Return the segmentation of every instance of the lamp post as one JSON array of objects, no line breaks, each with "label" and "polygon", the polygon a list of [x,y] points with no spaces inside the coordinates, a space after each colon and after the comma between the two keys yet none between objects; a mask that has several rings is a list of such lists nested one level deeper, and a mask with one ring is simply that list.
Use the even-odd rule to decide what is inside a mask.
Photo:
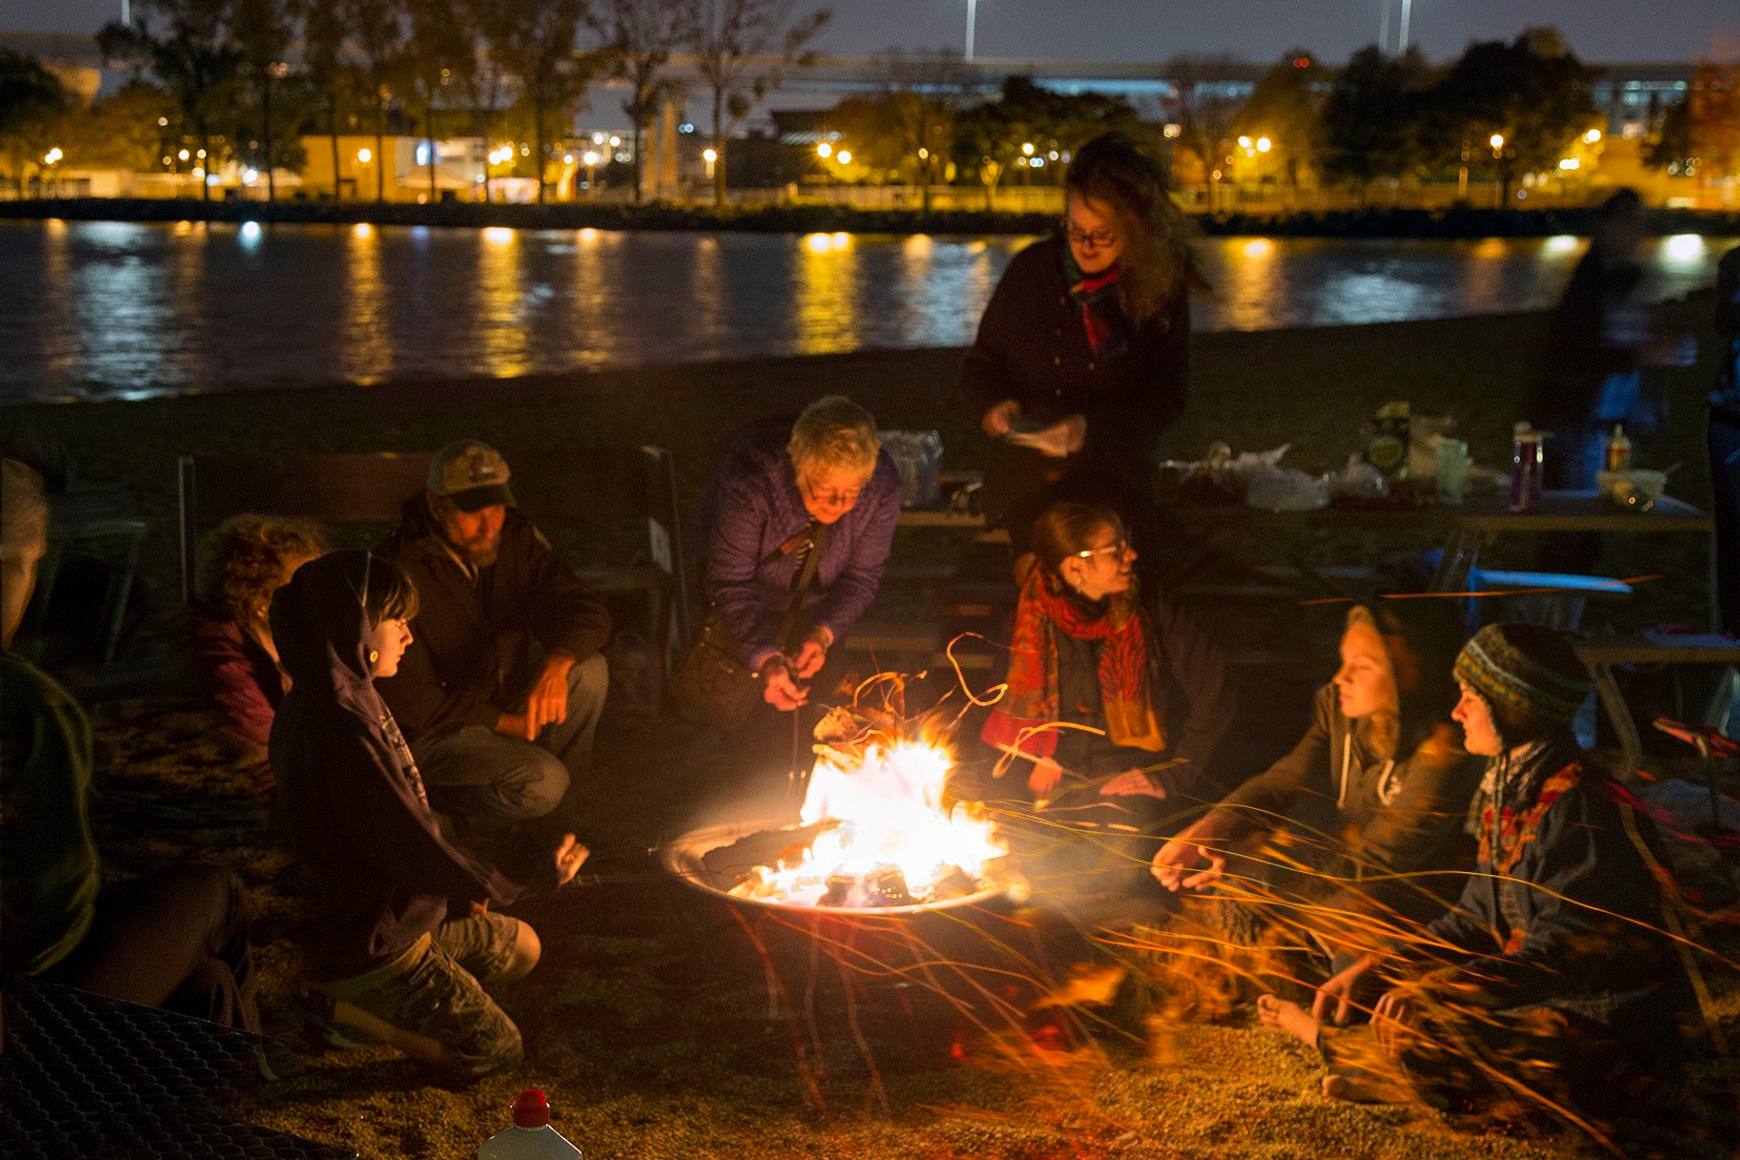
[{"label": "lamp post", "polygon": [[595,196],[595,187],[594,180],[595,168],[599,160],[599,154],[594,150],[589,149],[583,154],[581,159],[586,166],[587,176],[587,188],[588,200],[593,200]]}]

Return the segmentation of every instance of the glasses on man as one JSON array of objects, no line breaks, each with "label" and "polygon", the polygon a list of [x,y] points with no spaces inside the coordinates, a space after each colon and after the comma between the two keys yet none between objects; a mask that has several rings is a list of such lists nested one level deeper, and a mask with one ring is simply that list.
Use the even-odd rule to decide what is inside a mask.
[{"label": "glasses on man", "polygon": [[1094,249],[1109,248],[1118,242],[1117,234],[1107,230],[1085,231],[1066,221],[1065,232],[1067,239],[1073,244]]},{"label": "glasses on man", "polygon": [[1128,550],[1128,542],[1121,538],[1101,547],[1082,550],[1072,554],[1077,557],[1090,560],[1094,557],[1100,555],[1108,555],[1115,559],[1121,559]]}]

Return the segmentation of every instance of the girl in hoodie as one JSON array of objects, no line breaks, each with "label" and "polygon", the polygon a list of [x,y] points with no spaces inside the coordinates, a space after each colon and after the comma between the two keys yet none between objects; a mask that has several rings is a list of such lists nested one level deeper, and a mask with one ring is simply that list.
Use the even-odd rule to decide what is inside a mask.
[{"label": "girl in hoodie", "polygon": [[[278,778],[279,819],[321,885],[307,964],[310,1006],[335,1043],[372,1036],[427,1064],[475,1076],[520,1062],[521,1033],[483,987],[524,977],[538,961],[541,945],[530,926],[487,909],[513,902],[526,888],[447,841],[429,807],[420,776],[393,718],[375,690],[374,679],[394,673],[411,637],[407,622],[417,613],[417,593],[405,573],[389,561],[355,551],[330,554],[303,566],[273,598],[270,618],[281,661],[293,680],[271,728],[270,759]],[[537,876],[552,886],[570,881],[588,852],[568,833]],[[469,914],[449,919],[450,900],[471,904]]]},{"label": "girl in hoodie", "polygon": [[[1216,885],[1223,903],[1220,918],[1237,942],[1276,937],[1285,926],[1304,928],[1303,946],[1337,957],[1401,915],[1430,915],[1460,886],[1460,876],[1444,872],[1469,862],[1465,829],[1467,806],[1479,780],[1479,765],[1459,748],[1451,715],[1457,699],[1450,666],[1464,637],[1460,610],[1448,601],[1390,601],[1351,609],[1340,647],[1340,669],[1317,694],[1312,727],[1291,753],[1243,785],[1155,853],[1151,872],[1170,891],[1198,891]],[[1284,849],[1255,854],[1251,848],[1286,824],[1288,840]],[[1236,875],[1228,871],[1228,857],[1242,848]]]}]

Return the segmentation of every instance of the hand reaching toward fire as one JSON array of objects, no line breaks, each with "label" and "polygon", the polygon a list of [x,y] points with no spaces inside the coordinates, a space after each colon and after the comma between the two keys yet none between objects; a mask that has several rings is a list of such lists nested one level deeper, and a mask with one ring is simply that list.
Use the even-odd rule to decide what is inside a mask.
[{"label": "hand reaching toward fire", "polygon": [[790,712],[807,702],[808,688],[798,685],[794,679],[788,662],[784,656],[776,654],[765,661],[762,666],[762,674],[765,684],[763,698],[781,712]]},{"label": "hand reaching toward fire", "polygon": [[827,651],[834,639],[832,631],[824,626],[819,626],[806,637],[798,651],[789,658],[789,667],[798,679],[807,680],[818,672],[825,662]]},{"label": "hand reaching toward fire", "polygon": [[1028,777],[1028,785],[1037,800],[1049,798],[1062,780],[1063,770],[1058,763],[1047,758],[1035,758],[1034,766]]},{"label": "hand reaching toward fire", "polygon": [[1195,890],[1210,885],[1223,873],[1226,862],[1225,855],[1203,844],[1201,839],[1193,835],[1192,829],[1186,831],[1165,843],[1155,855],[1151,864],[1151,874],[1170,891]]},{"label": "hand reaching toward fire", "polygon": [[557,873],[558,886],[567,885],[575,876],[589,855],[589,849],[577,841],[576,835],[570,832],[563,835],[561,842],[554,855]]}]

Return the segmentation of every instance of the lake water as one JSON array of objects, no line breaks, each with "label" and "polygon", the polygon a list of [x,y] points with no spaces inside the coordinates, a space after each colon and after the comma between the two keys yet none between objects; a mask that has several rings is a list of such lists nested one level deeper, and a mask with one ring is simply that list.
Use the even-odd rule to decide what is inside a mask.
[{"label": "lake water", "polygon": [[[0,225],[0,403],[146,397],[355,382],[517,375],[585,368],[888,348],[965,345],[1009,258],[1032,239],[1015,237],[646,233],[51,221]],[[1219,294],[1192,307],[1197,329],[1242,330],[1392,321],[1543,308],[1555,301],[1586,242],[1568,237],[1523,240],[1433,241],[1218,238],[1202,242],[1204,265]],[[1657,298],[1713,284],[1715,263],[1734,241],[1682,235],[1653,241],[1646,250]]]}]

